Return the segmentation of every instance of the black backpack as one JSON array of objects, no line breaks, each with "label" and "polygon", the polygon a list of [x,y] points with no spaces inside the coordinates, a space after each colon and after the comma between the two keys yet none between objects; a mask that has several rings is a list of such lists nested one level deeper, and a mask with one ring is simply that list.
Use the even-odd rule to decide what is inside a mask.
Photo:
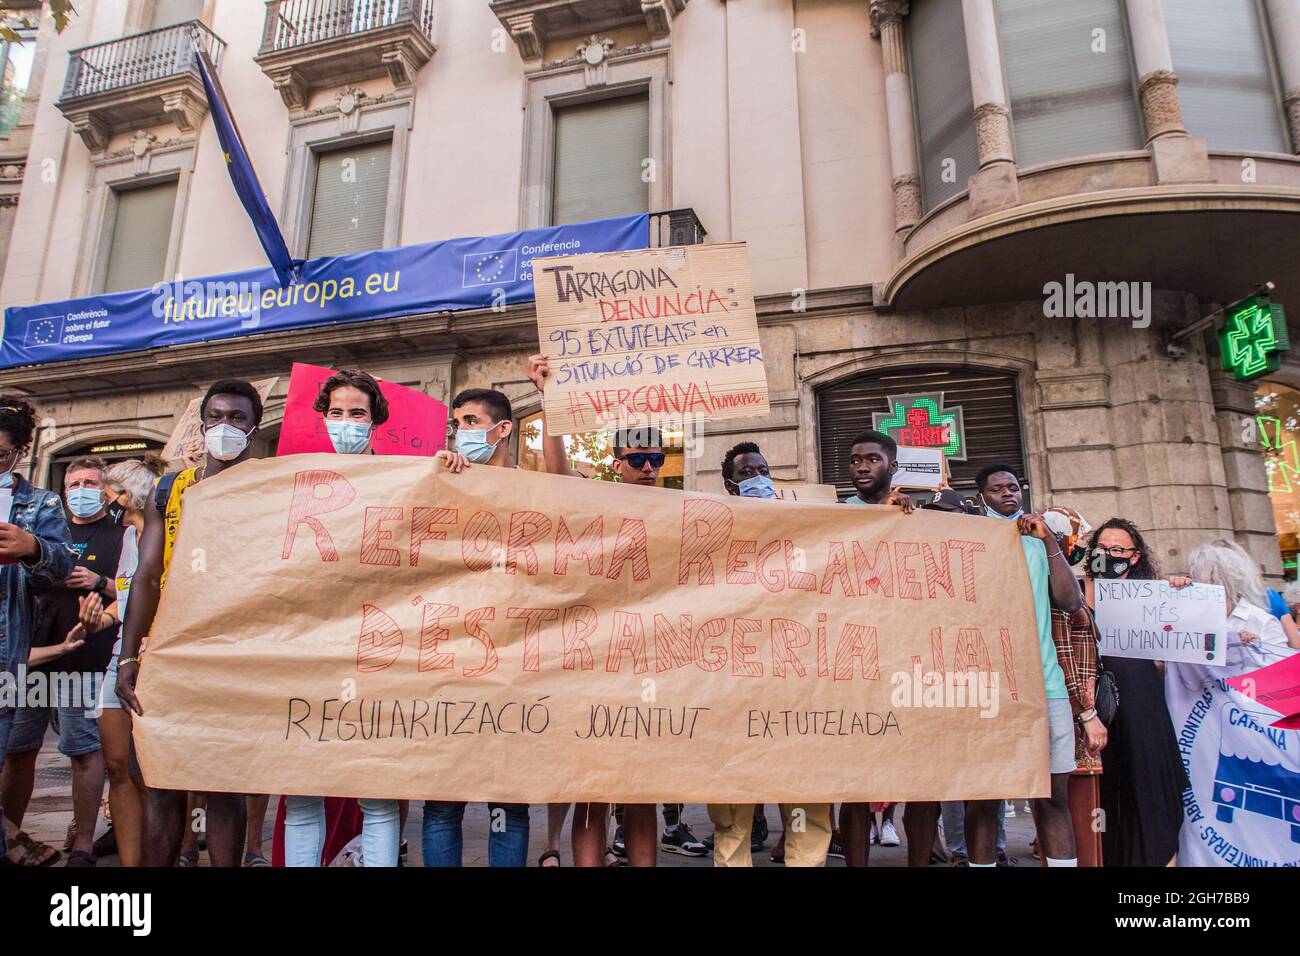
[{"label": "black backpack", "polygon": [[155,504],[159,515],[165,522],[167,507],[171,491],[180,472],[167,473],[159,479],[155,491]]}]

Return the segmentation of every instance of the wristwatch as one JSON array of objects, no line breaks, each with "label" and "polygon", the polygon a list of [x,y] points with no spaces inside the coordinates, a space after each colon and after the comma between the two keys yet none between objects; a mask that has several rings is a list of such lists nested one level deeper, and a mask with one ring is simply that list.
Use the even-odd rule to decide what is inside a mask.
[{"label": "wristwatch", "polygon": [[103,591],[107,584],[107,578],[100,573],[96,586],[91,590],[102,595]]}]

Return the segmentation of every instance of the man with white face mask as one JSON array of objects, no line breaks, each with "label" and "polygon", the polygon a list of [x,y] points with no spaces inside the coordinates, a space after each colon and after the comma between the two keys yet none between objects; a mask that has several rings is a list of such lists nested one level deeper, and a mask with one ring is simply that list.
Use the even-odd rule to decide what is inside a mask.
[{"label": "man with white face mask", "polygon": [[[228,380],[215,383],[208,391],[199,408],[206,453],[203,464],[160,478],[151,507],[147,508],[139,545],[139,558],[122,632],[122,644],[118,665],[117,695],[122,703],[140,716],[144,712],[135,692],[142,644],[152,626],[179,530],[183,493],[190,487],[248,459],[252,453],[251,440],[260,425],[264,406],[256,389],[245,381]],[[146,788],[142,866],[174,866],[177,860],[186,827],[186,792]],[[245,838],[246,815],[244,794],[207,793],[206,824],[209,857],[213,866],[239,867]]]}]

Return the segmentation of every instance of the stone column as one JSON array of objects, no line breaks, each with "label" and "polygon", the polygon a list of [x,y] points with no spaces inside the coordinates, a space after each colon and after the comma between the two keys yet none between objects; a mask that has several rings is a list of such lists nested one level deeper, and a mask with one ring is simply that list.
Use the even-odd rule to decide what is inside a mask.
[{"label": "stone column", "polygon": [[972,219],[1020,202],[1011,133],[1011,121],[1000,56],[994,0],[961,0],[971,83],[974,122],[977,136],[980,170],[970,181],[970,204]]},{"label": "stone column", "polygon": [[1254,396],[1257,383],[1240,383],[1220,367],[1218,356],[1210,355],[1209,377],[1232,524],[1236,539],[1261,565],[1266,576],[1279,579],[1282,571],[1275,519],[1268,491],[1267,472],[1256,426]]},{"label": "stone column", "polygon": [[1300,6],[1292,0],[1267,0],[1267,8],[1283,85],[1285,106],[1291,135],[1292,150],[1300,153]]},{"label": "stone column", "polygon": [[896,236],[899,240],[921,217],[921,193],[917,160],[911,89],[902,21],[909,11],[909,0],[872,0],[870,7],[872,36],[881,40],[885,77],[885,97],[890,153]]},{"label": "stone column", "polygon": [[1177,86],[1178,79],[1174,70],[1161,8],[1159,0],[1129,0],[1126,4],[1138,78],[1138,88],[1144,123],[1147,131],[1147,147],[1151,150],[1158,184],[1211,181],[1208,157],[1203,140],[1190,138],[1184,126]]}]

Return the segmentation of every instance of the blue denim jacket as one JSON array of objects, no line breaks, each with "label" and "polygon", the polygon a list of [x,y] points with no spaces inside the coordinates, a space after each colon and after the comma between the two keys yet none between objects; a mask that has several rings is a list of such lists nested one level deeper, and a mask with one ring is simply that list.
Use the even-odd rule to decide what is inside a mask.
[{"label": "blue denim jacket", "polygon": [[67,578],[75,565],[75,553],[70,545],[68,526],[60,497],[53,492],[35,487],[19,475],[14,475],[13,504],[10,522],[35,536],[40,548],[40,557],[34,562],[20,561],[0,565],[0,646],[4,672],[16,674],[17,664],[26,662],[31,647],[34,605],[32,584],[55,585]]}]

